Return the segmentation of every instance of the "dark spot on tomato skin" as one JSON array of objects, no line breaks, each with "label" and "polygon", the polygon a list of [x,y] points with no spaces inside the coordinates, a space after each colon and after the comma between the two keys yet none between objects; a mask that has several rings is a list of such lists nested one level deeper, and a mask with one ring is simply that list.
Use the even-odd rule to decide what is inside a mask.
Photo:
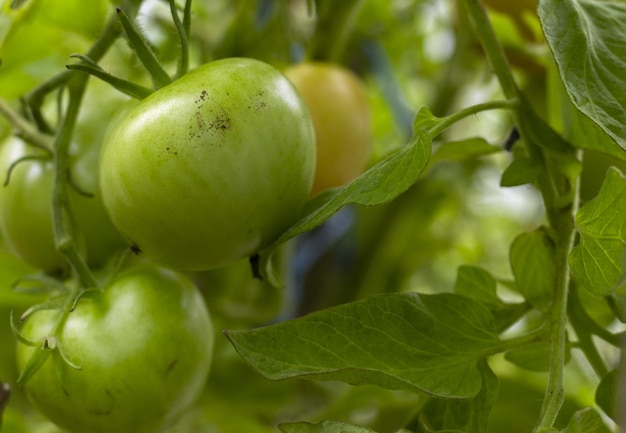
[{"label": "dark spot on tomato skin", "polygon": [[231,120],[227,113],[223,112],[216,116],[214,121],[209,124],[209,129],[213,129],[218,130],[223,132],[231,129]]},{"label": "dark spot on tomato skin", "polygon": [[201,101],[205,101],[208,97],[209,96],[207,91],[206,90],[202,90],[198,98],[198,99],[195,100],[195,103],[199,103]]},{"label": "dark spot on tomato skin", "polygon": [[256,254],[250,257],[249,258],[249,263],[251,268],[252,276],[255,280],[256,279],[260,281],[263,281],[263,276],[260,269],[260,258],[259,254]]},{"label": "dark spot on tomato skin", "polygon": [[179,361],[176,359],[169,364],[165,372],[164,376],[167,377],[170,373],[175,367]]}]

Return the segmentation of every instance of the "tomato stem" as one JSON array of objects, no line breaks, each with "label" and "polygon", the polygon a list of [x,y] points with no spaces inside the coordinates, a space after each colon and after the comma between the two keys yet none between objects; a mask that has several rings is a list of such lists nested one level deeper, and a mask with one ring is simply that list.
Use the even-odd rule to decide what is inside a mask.
[{"label": "tomato stem", "polygon": [[127,14],[120,8],[116,8],[117,14],[129,43],[150,75],[156,88],[161,88],[172,82],[172,80],[157,59],[145,38]]},{"label": "tomato stem", "polygon": [[103,70],[96,62],[86,56],[76,54],[71,56],[72,57],[79,58],[83,63],[66,65],[66,69],[80,71],[94,76],[106,82],[123,93],[133,98],[141,100],[151,94],[152,90],[148,88],[112,75]]},{"label": "tomato stem", "polygon": [[179,37],[180,45],[180,58],[176,77],[179,78],[187,73],[189,65],[189,45],[188,41],[190,28],[191,0],[186,0],[185,5],[183,21],[180,20],[177,9],[175,0],[169,0],[171,14]]},{"label": "tomato stem", "polygon": [[465,118],[483,111],[495,109],[512,109],[518,106],[518,101],[516,98],[509,100],[490,101],[465,108],[442,119],[442,121],[428,131],[430,135],[433,139],[455,123]]},{"label": "tomato stem", "polygon": [[15,134],[34,146],[44,150],[49,154],[52,154],[52,137],[40,132],[29,122],[13,110],[4,100],[0,99],[0,114],[7,119],[7,120],[16,131]]},{"label": "tomato stem", "polygon": [[[550,161],[551,155],[547,155],[543,149],[533,139],[522,119],[522,104],[529,105],[522,98],[521,93],[515,81],[507,60],[483,6],[480,0],[462,0],[464,8],[475,33],[481,44],[491,67],[498,79],[505,97],[510,99],[517,98],[521,101],[520,106],[512,114],[521,136],[525,141],[527,151],[539,171],[537,177],[537,185],[541,193],[555,244],[556,277],[554,283],[554,296],[550,314],[550,337],[551,351],[548,380],[538,422],[533,432],[549,431],[552,427],[564,401],[564,373],[566,344],[567,304],[570,280],[568,261],[569,253],[573,247],[575,231],[574,219],[578,204],[578,179],[573,180],[572,190],[576,193],[561,197],[556,186],[561,181],[569,182]],[[569,157],[576,155],[574,149]]]},{"label": "tomato stem", "polygon": [[340,60],[346,48],[349,36],[354,29],[358,15],[366,2],[363,0],[356,0],[350,9],[340,28],[339,32],[332,46],[331,52],[329,56],[329,60],[334,62],[341,63]]},{"label": "tomato stem", "polygon": [[[68,200],[68,191],[70,187],[69,147],[72,139],[82,100],[88,81],[89,75],[79,74],[69,71],[67,85],[69,92],[69,99],[65,114],[62,118],[61,125],[54,141],[55,182],[52,201],[55,241],[58,249],[66,258],[78,276],[83,287],[88,288],[98,287],[98,283],[82,254],[79,250],[74,237],[73,221]],[[113,44],[120,34],[119,25],[113,17],[108,23],[103,33],[89,51],[87,57],[95,61],[99,60]],[[138,8],[137,1],[129,1],[125,2],[133,6],[133,12]],[[56,84],[59,79],[55,79]]]}]

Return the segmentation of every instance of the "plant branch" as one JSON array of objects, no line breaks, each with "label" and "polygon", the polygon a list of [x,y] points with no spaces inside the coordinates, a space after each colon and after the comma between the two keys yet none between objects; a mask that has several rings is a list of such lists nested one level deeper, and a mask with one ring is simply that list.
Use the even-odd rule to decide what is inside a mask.
[{"label": "plant branch", "polygon": [[564,400],[564,384],[563,380],[565,361],[565,350],[567,342],[566,333],[568,296],[570,281],[570,275],[568,261],[569,255],[574,243],[575,235],[574,216],[578,206],[578,200],[576,199],[569,207],[560,213],[558,225],[552,227],[556,230],[555,239],[556,245],[555,249],[556,275],[554,297],[550,318],[551,322],[551,351],[548,381],[538,423],[534,431],[538,432],[553,426]]},{"label": "plant branch", "polygon": [[[58,249],[66,258],[76,272],[83,286],[87,288],[98,287],[97,281],[88,266],[85,259],[77,247],[74,237],[68,193],[70,186],[69,172],[70,172],[68,151],[72,139],[82,100],[88,81],[89,76],[71,71],[67,71],[68,80],[69,98],[67,108],[54,142],[55,170],[55,183],[53,193],[53,217],[55,240]],[[89,51],[87,57],[95,61],[99,60],[113,44],[120,34],[120,29],[115,18],[111,18],[103,33]],[[138,7],[137,1],[128,1],[132,5]]]},{"label": "plant branch", "polygon": [[540,326],[538,328],[518,337],[512,338],[506,340],[502,340],[500,345],[497,348],[497,353],[495,350],[492,354],[505,352],[516,349],[522,348],[529,345],[535,343],[545,340],[547,335],[547,330],[545,326]]},{"label": "plant branch", "polygon": [[116,8],[117,14],[126,36],[129,43],[136,53],[138,57],[151,77],[156,88],[162,88],[173,81],[160,64],[145,38],[122,8]]},{"label": "plant branch", "polygon": [[0,114],[8,120],[14,130],[16,135],[22,138],[27,142],[37,147],[46,151],[47,153],[52,154],[52,137],[49,136],[40,132],[29,122],[13,110],[4,100],[0,99]]},{"label": "plant branch", "polygon": [[[550,316],[550,332],[551,354],[548,381],[539,419],[534,431],[539,432],[551,429],[561,408],[564,398],[563,376],[564,372],[566,342],[567,306],[569,279],[568,257],[573,246],[575,232],[574,217],[578,206],[577,179],[573,181],[576,194],[567,200],[560,197],[554,186],[556,177],[560,175],[552,165],[548,164],[546,153],[532,140],[526,124],[522,120],[521,108],[513,112],[514,123],[518,126],[521,136],[525,139],[526,147],[530,157],[539,169],[537,180],[538,187],[541,193],[555,244],[556,277],[554,283],[554,296]],[[484,50],[490,65],[498,79],[504,95],[508,99],[521,99],[520,91],[516,84],[501,46],[494,32],[486,12],[480,0],[461,0],[474,31]]]},{"label": "plant branch", "polygon": [[358,15],[365,3],[365,0],[356,0],[350,9],[340,28],[340,30],[332,46],[331,51],[329,56],[329,60],[340,63],[341,57],[345,51],[349,37],[355,26]]},{"label": "plant branch", "polygon": [[468,107],[441,119],[442,121],[428,131],[430,135],[433,139],[455,123],[465,118],[483,111],[495,109],[513,109],[517,107],[518,103],[518,99],[513,99],[509,100],[505,100],[491,101]]},{"label": "plant branch", "polygon": [[[55,90],[66,85],[75,74],[73,71],[65,70],[43,83],[28,94],[26,100],[30,112],[40,131],[52,133],[52,129],[47,124],[41,113],[41,107],[46,96]],[[122,31],[119,21],[115,15],[112,15],[109,20],[102,34],[86,54],[84,55],[96,62],[100,60],[112,45],[115,40],[121,35]],[[129,16],[133,16],[137,13],[141,0],[125,0],[122,5],[128,12]]]},{"label": "plant branch", "polygon": [[181,55],[180,56],[176,77],[179,78],[187,73],[189,65],[189,43],[190,21],[190,16],[191,0],[187,0],[185,4],[183,22],[179,18],[175,0],[169,0],[170,10],[179,38]]}]

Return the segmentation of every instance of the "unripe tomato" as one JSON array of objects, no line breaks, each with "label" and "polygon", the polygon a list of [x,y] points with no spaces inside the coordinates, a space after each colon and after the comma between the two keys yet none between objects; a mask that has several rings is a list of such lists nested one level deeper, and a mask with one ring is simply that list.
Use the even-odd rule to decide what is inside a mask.
[{"label": "unripe tomato", "polygon": [[257,60],[235,58],[216,61],[202,66],[145,98],[114,126],[106,137],[101,159],[101,185],[105,205],[114,223],[133,245],[147,257],[166,265],[187,270],[213,269],[251,255],[268,244],[297,219],[308,196],[313,181],[315,161],[315,140],[313,126],[305,105],[288,79],[271,66]]},{"label": "unripe tomato", "polygon": [[[64,257],[56,248],[53,229],[52,200],[55,176],[53,162],[51,158],[39,152],[42,158],[20,162],[12,171],[8,185],[4,186],[0,185],[0,230],[5,243],[14,254],[26,262],[45,271],[53,271],[66,265]],[[114,227],[104,209],[98,186],[98,146],[82,148],[71,160],[72,180],[81,190],[93,195],[86,196],[71,188],[68,194],[72,212],[75,218],[76,234],[80,245],[85,249],[89,263],[94,266],[99,266],[115,251],[122,248],[125,244],[124,240]],[[4,142],[0,151],[0,174],[4,183],[10,165],[23,156],[37,154],[36,150],[31,148],[20,139],[12,138]]]},{"label": "unripe tomato", "polygon": [[[157,433],[170,426],[192,407],[205,385],[212,357],[214,334],[209,314],[203,299],[193,283],[181,274],[152,266],[140,265],[126,270],[101,291],[92,291],[83,295],[55,335],[55,340],[63,354],[54,351],[24,385],[24,389],[37,408],[52,421],[71,433]],[[21,330],[22,335],[32,341],[42,342],[51,335],[61,313],[57,310],[39,310],[28,317]],[[18,367],[23,370],[32,355],[42,348],[19,344],[17,354]]]},{"label": "unripe tomato", "polygon": [[314,195],[327,189],[344,185],[362,173],[371,155],[373,141],[370,108],[364,86],[358,77],[348,70],[336,64],[306,62],[288,68],[284,73],[294,84],[302,96],[311,114],[316,134],[317,158],[315,179],[311,194]]}]

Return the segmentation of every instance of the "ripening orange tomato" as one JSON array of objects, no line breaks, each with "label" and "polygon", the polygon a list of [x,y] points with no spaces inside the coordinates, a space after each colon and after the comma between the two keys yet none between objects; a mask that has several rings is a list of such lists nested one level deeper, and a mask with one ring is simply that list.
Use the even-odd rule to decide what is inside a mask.
[{"label": "ripening orange tomato", "polygon": [[287,68],[284,72],[299,91],[306,104],[312,118],[316,136],[317,157],[315,178],[311,193],[312,196],[328,189],[344,185],[360,175],[364,170],[371,155],[373,138],[370,108],[364,84],[355,74],[338,64],[315,62],[305,62]]}]

